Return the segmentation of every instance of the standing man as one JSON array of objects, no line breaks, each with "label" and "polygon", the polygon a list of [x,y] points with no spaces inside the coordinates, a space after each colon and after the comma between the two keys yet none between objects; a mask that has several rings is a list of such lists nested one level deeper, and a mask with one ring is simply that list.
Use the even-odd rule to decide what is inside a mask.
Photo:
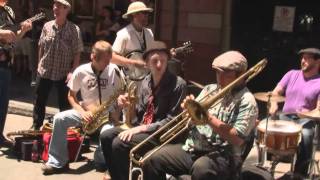
[{"label": "standing man", "polygon": [[[310,162],[312,154],[312,141],[314,134],[313,127],[314,129],[314,123],[311,119],[305,118],[299,118],[297,115],[298,112],[305,111],[309,111],[313,110],[317,107],[320,107],[320,73],[319,75],[320,67],[320,49],[316,48],[307,48],[299,51],[298,55],[299,54],[301,58],[301,70],[292,70],[286,73],[284,76],[272,92],[272,94],[279,95],[285,95],[285,102],[282,111],[279,115],[279,119],[284,120],[289,120],[297,123],[302,125],[302,138],[298,150],[297,155],[297,159],[295,165],[294,172],[307,177]],[[278,109],[278,104],[275,102],[271,102],[271,104],[269,112],[271,116],[275,115]]]},{"label": "standing man", "polygon": [[14,43],[17,39],[21,39],[27,31],[31,30],[32,26],[31,21],[25,21],[21,23],[21,29],[16,32],[11,31],[10,29],[5,29],[9,26],[14,25],[15,15],[13,11],[10,7],[6,5],[8,0],[0,0],[0,58],[0,146],[8,145],[8,141],[6,139],[3,134],[7,112],[8,105],[9,99],[9,85],[11,78],[11,73],[8,67],[11,58],[10,56],[11,46],[8,44]]},{"label": "standing man", "polygon": [[[49,158],[47,163],[42,168],[43,173],[46,175],[64,172],[64,171],[68,169],[68,161],[69,163],[66,136],[67,132],[67,128],[73,126],[80,125],[82,121],[87,121],[92,122],[93,118],[92,112],[105,101],[109,101],[112,96],[116,93],[120,93],[121,88],[123,88],[120,83],[120,74],[118,69],[117,71],[117,66],[109,63],[112,56],[112,48],[110,44],[104,41],[98,41],[93,46],[91,54],[91,63],[83,64],[76,69],[72,75],[68,83],[69,90],[68,99],[73,109],[61,112],[54,116],[54,120],[52,137],[49,148]],[[111,102],[105,111],[109,111],[111,106],[117,103],[117,96],[115,99],[110,101]],[[80,104],[79,100],[78,102],[77,93],[81,91],[81,96],[83,100]]]},{"label": "standing man", "polygon": [[[153,9],[148,7],[142,2],[138,1],[136,2],[132,2],[129,6],[126,13],[122,17],[130,20],[130,24],[125,27],[117,32],[117,36],[113,44],[113,48],[114,52],[120,55],[125,56],[129,53],[133,51],[138,50],[144,52],[150,45],[154,40],[153,34],[151,29],[147,28],[148,22],[149,13],[153,11]],[[113,63],[124,66],[131,65],[144,65],[143,61],[133,60],[129,61],[125,61],[120,59],[112,59]]]},{"label": "standing man", "polygon": [[[258,115],[258,108],[254,97],[246,86],[245,82],[239,82],[237,86],[224,96],[219,103],[208,109],[208,118],[205,124],[194,125],[190,130],[187,139],[184,144],[167,144],[143,163],[144,180],[166,180],[166,174],[176,175],[191,174],[191,179],[196,180],[235,179],[240,170],[242,163],[241,153],[246,145],[246,141],[253,129]],[[245,57],[240,53],[236,51],[228,51],[214,59],[212,66],[216,71],[217,84],[212,84],[205,87],[198,97],[199,100],[210,93],[213,95],[231,83],[247,70],[247,62]],[[193,96],[189,96],[182,102],[182,107],[185,108],[186,100],[193,99]]]},{"label": "standing man", "polygon": [[[178,114],[181,110],[180,105],[186,94],[186,84],[184,80],[168,71],[167,65],[170,55],[168,50],[163,42],[155,41],[149,46],[149,50],[146,51],[143,57],[146,61],[146,65],[150,70],[151,73],[146,76],[142,82],[138,92],[138,101],[137,108],[133,111],[135,119],[130,122],[134,127],[124,131],[121,127],[115,127],[102,132],[100,139],[104,156],[112,179],[117,180],[128,180],[129,158],[129,152],[133,146],[141,142],[156,130],[167,123],[170,119]],[[118,105],[122,107],[126,107],[130,105],[128,94],[118,96]],[[150,149],[144,149],[145,152]]]},{"label": "standing man", "polygon": [[79,64],[80,58],[80,54],[83,49],[83,43],[80,34],[80,30],[78,26],[67,20],[67,16],[71,9],[71,5],[68,0],[54,0],[53,11],[55,19],[46,23],[43,28],[39,42],[39,59],[37,83],[35,93],[35,97],[33,115],[33,122],[32,129],[38,129],[42,126],[45,115],[45,109],[49,93],[53,85],[57,88],[58,92],[59,109],[62,111],[67,109],[71,106],[68,103],[67,97],[68,89],[66,85],[70,78],[74,70]]}]

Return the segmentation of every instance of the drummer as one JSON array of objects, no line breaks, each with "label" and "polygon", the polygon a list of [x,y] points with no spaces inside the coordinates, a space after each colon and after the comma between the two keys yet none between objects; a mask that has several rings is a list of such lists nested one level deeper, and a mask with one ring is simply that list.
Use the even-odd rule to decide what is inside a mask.
[{"label": "drummer", "polygon": [[[301,63],[301,70],[291,70],[285,74],[281,80],[272,92],[272,94],[277,95],[285,95],[285,100],[283,108],[281,113],[279,113],[279,119],[284,120],[291,120],[303,126],[301,143],[300,143],[297,154],[297,158],[294,169],[294,172],[303,176],[307,175],[311,157],[312,155],[312,141],[314,133],[313,129],[314,127],[314,123],[311,119],[303,118],[298,118],[297,113],[303,111],[310,111],[320,106],[320,73],[319,75],[320,67],[320,49],[312,47],[312,48],[301,49],[298,53],[300,55]],[[278,105],[277,102],[271,102],[269,112],[271,116],[275,116],[278,109]]]}]

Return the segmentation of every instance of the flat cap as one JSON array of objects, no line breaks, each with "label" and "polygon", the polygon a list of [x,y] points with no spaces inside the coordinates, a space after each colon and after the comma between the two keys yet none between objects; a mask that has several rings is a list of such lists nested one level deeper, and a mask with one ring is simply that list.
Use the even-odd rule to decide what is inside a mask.
[{"label": "flat cap", "polygon": [[242,72],[247,70],[247,61],[246,59],[240,52],[236,51],[228,51],[224,53],[215,58],[212,63],[212,68],[220,71],[231,70],[235,71]]}]

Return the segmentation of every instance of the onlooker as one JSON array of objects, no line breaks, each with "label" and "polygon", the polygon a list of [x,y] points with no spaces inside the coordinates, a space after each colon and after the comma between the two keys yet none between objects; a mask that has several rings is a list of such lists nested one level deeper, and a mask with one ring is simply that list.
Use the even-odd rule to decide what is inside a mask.
[{"label": "onlooker", "polygon": [[49,93],[53,85],[58,89],[58,98],[60,111],[66,110],[70,107],[67,98],[68,89],[66,85],[70,78],[74,69],[80,64],[80,54],[83,49],[83,44],[79,27],[73,23],[67,20],[67,16],[71,9],[71,5],[69,0],[54,0],[53,11],[55,19],[46,23],[43,28],[39,42],[39,58],[37,82],[35,96],[33,115],[33,122],[32,129],[38,129],[42,126],[45,115],[45,107]]},{"label": "onlooker", "polygon": [[101,12],[100,16],[96,25],[95,33],[97,41],[98,40],[105,40],[109,42],[109,43],[113,43],[115,39],[116,33],[120,28],[120,25],[116,22],[115,21],[115,16],[112,7],[108,6],[104,6],[101,10]]}]

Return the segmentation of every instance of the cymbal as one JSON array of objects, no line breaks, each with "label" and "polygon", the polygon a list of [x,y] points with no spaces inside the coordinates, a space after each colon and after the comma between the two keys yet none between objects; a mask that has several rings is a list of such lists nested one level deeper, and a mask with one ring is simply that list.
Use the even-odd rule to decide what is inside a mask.
[{"label": "cymbal", "polygon": [[299,117],[305,118],[304,117],[313,119],[318,120],[320,120],[320,109],[315,109],[310,111],[304,112],[298,112]]},{"label": "cymbal", "polygon": [[254,96],[256,99],[261,101],[268,102],[269,97],[270,99],[270,101],[277,102],[283,102],[285,101],[285,97],[279,95],[275,95],[270,92],[257,92],[259,93],[255,93]]}]

